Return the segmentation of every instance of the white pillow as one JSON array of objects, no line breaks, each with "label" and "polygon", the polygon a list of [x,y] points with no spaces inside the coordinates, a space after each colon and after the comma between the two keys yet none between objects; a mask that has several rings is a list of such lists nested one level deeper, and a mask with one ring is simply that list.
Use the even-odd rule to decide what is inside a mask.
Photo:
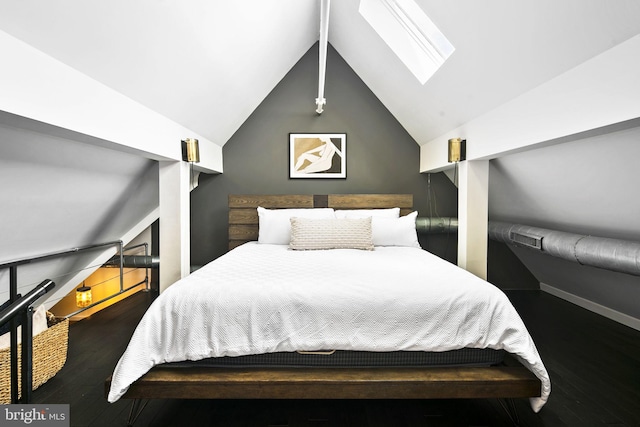
[{"label": "white pillow", "polygon": [[259,229],[258,242],[262,243],[288,245],[290,241],[290,231],[291,227],[290,222],[290,217],[315,218],[335,218],[334,212],[334,208],[312,208],[290,209],[268,209],[258,206],[257,210],[259,218]]},{"label": "white pillow", "polygon": [[367,209],[345,210],[336,210],[335,213],[336,218],[357,218],[376,217],[395,218],[399,218],[400,210],[399,206],[394,208],[384,209]]},{"label": "white pillow", "polygon": [[372,221],[371,217],[361,218],[338,218],[327,219],[305,218],[291,217],[291,235],[290,248],[296,250],[352,249],[373,250],[374,246],[372,242]]},{"label": "white pillow", "polygon": [[407,215],[397,218],[390,218],[372,217],[372,238],[374,246],[403,246],[420,248],[415,225],[418,212],[415,211]]}]

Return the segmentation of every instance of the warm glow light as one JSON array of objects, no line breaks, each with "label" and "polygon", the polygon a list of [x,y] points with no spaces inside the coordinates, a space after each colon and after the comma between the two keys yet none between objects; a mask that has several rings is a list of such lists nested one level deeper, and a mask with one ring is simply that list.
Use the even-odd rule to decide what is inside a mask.
[{"label": "warm glow light", "polygon": [[182,156],[183,160],[192,163],[197,163],[200,161],[199,148],[199,143],[198,139],[192,138],[187,138],[182,141]]},{"label": "warm glow light", "polygon": [[448,139],[448,163],[454,162],[458,162],[466,160],[466,140],[459,138]]},{"label": "warm glow light", "polygon": [[86,307],[92,304],[92,298],[91,287],[83,286],[76,289],[76,305],[81,308]]}]

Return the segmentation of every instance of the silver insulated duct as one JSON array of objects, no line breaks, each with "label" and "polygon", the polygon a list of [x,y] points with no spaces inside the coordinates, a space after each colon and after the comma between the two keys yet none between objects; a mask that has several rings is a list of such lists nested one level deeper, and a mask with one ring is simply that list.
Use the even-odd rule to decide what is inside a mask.
[{"label": "silver insulated duct", "polygon": [[416,217],[416,231],[421,234],[443,233],[450,232],[457,232],[458,226],[458,219],[451,217]]},{"label": "silver insulated duct", "polygon": [[527,247],[550,255],[581,264],[634,275],[640,276],[640,243],[629,241],[563,232],[517,224],[491,221],[488,227],[489,235],[491,239],[510,244]]},{"label": "silver insulated duct", "polygon": [[[160,261],[158,256],[140,255],[123,255],[122,258],[122,267],[127,268],[158,268]],[[115,255],[102,266],[104,267],[120,267],[120,255]]]}]

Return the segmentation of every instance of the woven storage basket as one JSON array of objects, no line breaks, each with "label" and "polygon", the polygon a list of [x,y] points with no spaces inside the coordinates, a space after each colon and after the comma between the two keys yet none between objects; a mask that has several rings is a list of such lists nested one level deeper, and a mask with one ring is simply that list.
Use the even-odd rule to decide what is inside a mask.
[{"label": "woven storage basket", "polygon": [[[69,323],[68,318],[51,326],[42,332],[33,337],[33,380],[32,382],[34,390],[43,384],[51,378],[64,366],[67,357],[68,339],[68,331]],[[10,348],[0,350],[0,404],[6,404],[11,403],[10,354]],[[18,346],[18,388],[20,394],[21,368],[21,343]]]}]

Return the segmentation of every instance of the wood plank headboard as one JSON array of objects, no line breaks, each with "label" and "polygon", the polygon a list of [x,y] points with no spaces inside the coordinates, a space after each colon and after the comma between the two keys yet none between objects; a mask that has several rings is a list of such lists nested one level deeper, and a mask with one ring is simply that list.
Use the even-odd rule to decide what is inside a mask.
[{"label": "wood plank headboard", "polygon": [[292,208],[317,208],[330,207],[336,209],[377,209],[399,207],[401,211],[401,215],[405,215],[413,210],[413,194],[331,194],[329,195],[229,195],[228,201],[229,211],[229,250],[249,241],[254,241],[258,239],[258,226],[259,222],[256,208],[260,206],[271,209]]}]

